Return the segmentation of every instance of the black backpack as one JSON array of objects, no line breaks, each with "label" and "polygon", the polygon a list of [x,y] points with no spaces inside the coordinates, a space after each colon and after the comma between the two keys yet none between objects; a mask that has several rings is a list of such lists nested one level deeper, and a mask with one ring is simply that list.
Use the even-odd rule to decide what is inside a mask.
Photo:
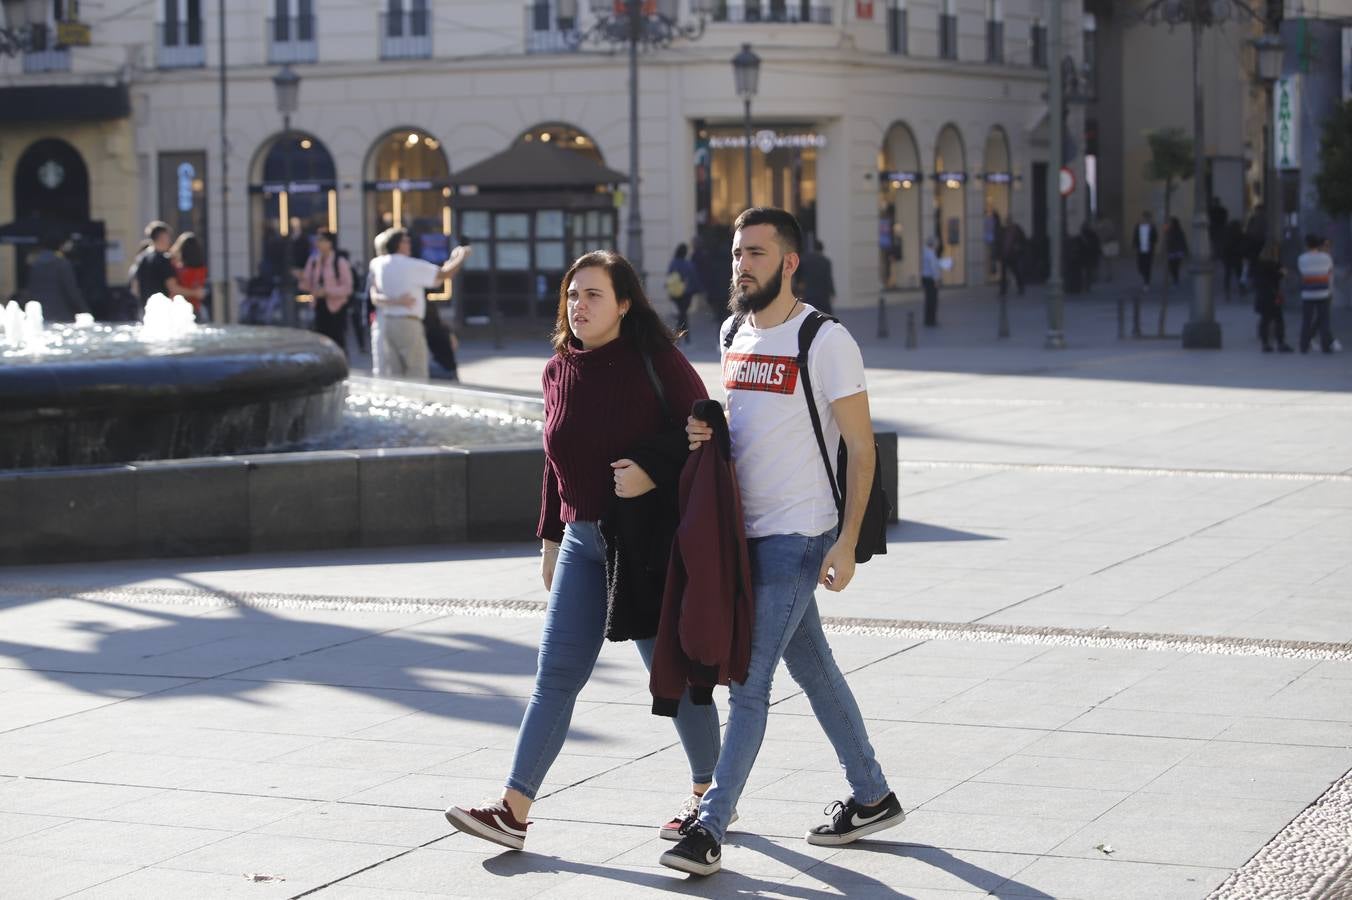
[{"label": "black backpack", "polygon": [[[797,362],[811,421],[838,513],[838,521],[843,521],[844,509],[844,478],[847,471],[848,452],[842,436],[838,446],[836,471],[842,476],[839,486],[833,472],[819,415],[814,399],[808,364],[808,354],[812,341],[826,321],[839,322],[837,318],[812,310],[806,317],[798,332],[798,349]],[[885,555],[887,551],[887,524],[893,508],[883,487],[878,448],[875,440],[875,462],[872,483],[855,549],[855,563],[865,563],[875,555]],[[737,314],[724,337],[723,344],[725,350],[729,349],[744,320],[744,315]]]}]

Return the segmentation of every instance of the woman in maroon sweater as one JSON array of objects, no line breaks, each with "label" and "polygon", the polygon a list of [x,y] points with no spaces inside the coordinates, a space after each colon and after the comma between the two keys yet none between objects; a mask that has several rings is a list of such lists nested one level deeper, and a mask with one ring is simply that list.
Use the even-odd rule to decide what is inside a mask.
[{"label": "woman in maroon sweater", "polygon": [[[650,491],[673,490],[681,465],[655,465],[664,454],[645,452],[655,444],[675,445],[686,452],[685,417],[695,400],[708,397],[702,382],[674,343],[676,337],[654,311],[631,264],[616,252],[596,251],[577,259],[562,280],[553,342],[555,351],[543,374],[545,467],[539,535],[542,541],[542,579],[551,596],[540,643],[535,687],[520,728],[513,762],[502,801],[478,807],[447,809],[446,818],[462,831],[514,849],[523,849],[530,806],[565,739],[576,698],[591,674],[607,629],[607,551],[600,524],[621,504],[650,499]],[[659,830],[663,838],[679,840],[679,828],[711,781],[721,744],[716,706],[692,704],[688,694],[681,700],[674,723],[691,766],[692,792],[676,816]],[[651,665],[655,630],[633,634],[646,667]],[[659,396],[644,359],[649,359],[664,396]],[[669,554],[670,534],[660,535],[667,543],[660,558]],[[633,459],[649,461],[650,472]]]}]

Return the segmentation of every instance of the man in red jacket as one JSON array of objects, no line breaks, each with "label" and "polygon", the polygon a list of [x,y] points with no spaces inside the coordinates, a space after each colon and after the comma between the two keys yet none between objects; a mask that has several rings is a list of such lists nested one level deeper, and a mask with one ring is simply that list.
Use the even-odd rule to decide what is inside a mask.
[{"label": "man in red jacket", "polygon": [[[723,324],[723,371],[732,447],[748,539],[755,607],[750,664],[745,682],[731,684],[728,725],[712,785],[704,795],[698,814],[685,822],[682,841],[661,857],[662,864],[691,874],[708,875],[721,869],[721,844],[764,737],[773,674],[781,657],[808,699],[843,768],[852,794],[830,806],[831,821],[809,829],[805,839],[815,845],[841,845],[900,823],[905,817],[880,768],[857,704],[826,642],[813,592],[818,583],[836,592],[847,587],[855,571],[855,550],[876,463],[862,357],[855,341],[841,324],[829,321],[820,328],[806,359],[827,447],[844,441],[849,453],[844,478],[846,497],[843,517],[839,517],[810,417],[798,367],[798,331],[811,307],[795,298],[790,288],[803,241],[797,219],[780,208],[751,208],[739,215],[733,246],[733,299],[737,314]],[[687,427],[692,449],[710,438],[713,429],[692,417]]]}]

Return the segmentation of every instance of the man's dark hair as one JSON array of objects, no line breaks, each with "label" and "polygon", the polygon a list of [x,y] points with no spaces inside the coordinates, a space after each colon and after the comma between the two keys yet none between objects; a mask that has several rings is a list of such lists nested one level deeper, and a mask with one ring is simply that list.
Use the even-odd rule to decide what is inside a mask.
[{"label": "man's dark hair", "polygon": [[144,230],[145,235],[152,243],[158,240],[159,236],[172,231],[171,227],[166,223],[158,219],[147,224]]},{"label": "man's dark hair", "polygon": [[1324,244],[1324,238],[1320,235],[1313,233],[1308,233],[1304,240],[1306,247],[1312,250],[1317,250]]},{"label": "man's dark hair", "polygon": [[680,243],[675,247],[674,256],[677,259],[685,259],[688,254],[688,247],[686,243]]},{"label": "man's dark hair", "polygon": [[803,244],[802,230],[796,218],[786,210],[773,207],[753,207],[745,210],[738,216],[733,225],[734,232],[750,226],[765,224],[771,225],[774,229],[785,253],[801,253]]},{"label": "man's dark hair", "polygon": [[411,237],[410,232],[406,229],[399,228],[390,230],[387,234],[386,245],[388,254],[393,255],[398,253],[403,240]]}]

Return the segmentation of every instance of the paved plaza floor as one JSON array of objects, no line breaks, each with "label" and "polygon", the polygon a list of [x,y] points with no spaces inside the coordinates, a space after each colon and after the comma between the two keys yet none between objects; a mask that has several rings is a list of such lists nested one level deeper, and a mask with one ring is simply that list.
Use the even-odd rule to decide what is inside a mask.
[{"label": "paved plaza floor", "polygon": [[[1352,898],[1352,354],[1260,354],[1246,300],[1218,306],[1227,348],[1185,353],[1175,340],[1118,340],[1115,284],[1066,302],[1067,350],[1044,351],[1041,294],[1011,300],[1011,338],[996,339],[996,298],[986,289],[944,293],[940,328],[905,334],[914,299],[890,302],[884,339],[874,309],[844,316],[863,344],[875,421],[899,433],[900,513],[888,554],[862,566],[847,592],[817,596],[836,654],[857,694],[886,774],[908,814],[905,824],[849,848],[811,847],[801,837],[848,788],[804,697],[781,668],[766,738],[716,876],[692,880],[659,866],[657,828],[681,803],[689,776],[671,724],[649,714],[646,678],[633,647],[607,644],[535,809],[526,853],[507,852],[451,830],[440,810],[499,795],[532,679],[544,600],[534,542],[105,563],[0,569],[0,896],[16,898],[357,898],[658,896],[817,898]],[[466,383],[536,390],[545,345],[517,340],[500,349],[475,341],[461,349]],[[689,354],[713,388],[718,375],[711,323],[697,318]],[[1185,299],[1170,310],[1171,332],[1186,318]]]}]

